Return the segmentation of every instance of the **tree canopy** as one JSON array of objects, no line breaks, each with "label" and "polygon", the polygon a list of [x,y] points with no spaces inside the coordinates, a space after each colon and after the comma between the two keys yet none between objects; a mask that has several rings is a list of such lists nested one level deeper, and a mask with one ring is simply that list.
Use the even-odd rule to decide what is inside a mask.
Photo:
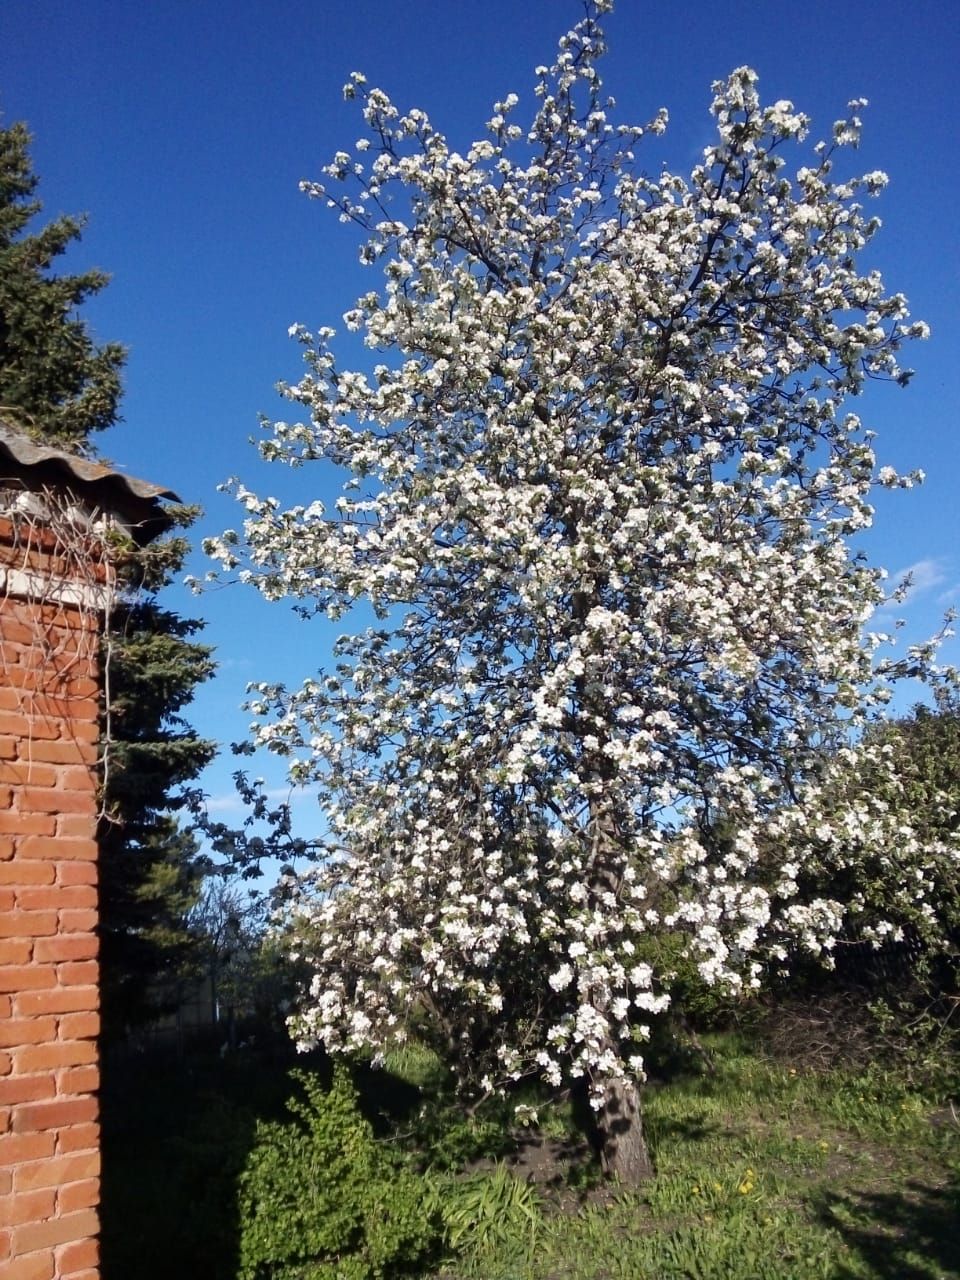
[{"label": "tree canopy", "polygon": [[[361,103],[366,135],[304,189],[364,231],[361,258],[384,276],[343,318],[377,359],[371,371],[341,368],[330,329],[294,328],[309,368],[286,394],[303,419],[274,423],[265,458],[338,467],[348,478],[332,511],[319,501],[289,509],[238,486],[247,519],[209,549],[265,595],[340,619],[363,601],[376,621],[338,640],[334,664],[297,690],[262,683],[253,702],[255,740],[290,758],[290,776],[320,789],[326,857],[300,910],[302,948],[317,973],[297,1024],[301,1040],[339,1051],[384,1047],[418,1016],[441,1037],[467,1088],[483,1093],[528,1075],[588,1082],[611,1169],[629,1179],[647,1172],[636,1100],[651,1019],[667,1006],[678,953],[710,984],[744,991],[798,950],[829,954],[843,925],[874,938],[889,925],[863,893],[838,900],[830,876],[853,874],[893,839],[908,863],[922,847],[896,808],[864,794],[837,808],[829,774],[884,705],[900,671],[925,668],[926,651],[892,663],[862,628],[884,597],[881,573],[855,554],[851,541],[872,522],[871,489],[912,483],[876,461],[869,431],[844,405],[870,379],[907,382],[898,351],[927,328],[909,320],[905,299],[855,261],[878,227],[861,203],[885,186],[882,172],[847,177],[843,158],[859,139],[861,101],[813,146],[807,118],[786,100],[763,106],[754,73],[743,66],[712,88],[716,139],[688,176],[642,169],[644,139],[666,128],[664,112],[644,126],[613,124],[598,72],[605,0],[562,39],[553,64],[537,68],[533,117],[519,125],[516,94],[496,104],[484,136],[461,154],[419,109],[403,112],[356,73],[344,92]],[[930,876],[900,891],[928,895]]]}]

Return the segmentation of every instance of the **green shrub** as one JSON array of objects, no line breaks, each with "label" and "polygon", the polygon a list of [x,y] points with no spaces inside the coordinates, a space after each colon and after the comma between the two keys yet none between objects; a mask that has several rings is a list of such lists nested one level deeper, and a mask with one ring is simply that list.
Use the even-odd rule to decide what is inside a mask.
[{"label": "green shrub", "polygon": [[289,1101],[292,1123],[258,1123],[255,1143],[240,1180],[240,1280],[374,1280],[401,1275],[423,1261],[440,1241],[442,1229],[438,1213],[429,1206],[425,1183],[376,1142],[369,1124],[358,1111],[355,1091],[346,1071],[338,1067],[328,1092],[305,1073],[293,1073],[307,1096]]}]

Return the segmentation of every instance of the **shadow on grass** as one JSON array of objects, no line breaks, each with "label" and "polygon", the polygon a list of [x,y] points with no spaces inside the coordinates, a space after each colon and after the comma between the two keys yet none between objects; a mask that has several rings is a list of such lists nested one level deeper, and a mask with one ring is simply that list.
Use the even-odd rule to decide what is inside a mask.
[{"label": "shadow on grass", "polygon": [[718,1136],[723,1132],[722,1127],[715,1118],[695,1113],[681,1117],[665,1117],[647,1113],[644,1118],[647,1139],[654,1156],[665,1147],[671,1148],[680,1143],[699,1143]]},{"label": "shadow on grass", "polygon": [[[322,1052],[302,1056],[286,1038],[268,1048],[240,1050],[222,1058],[215,1044],[185,1054],[103,1054],[101,1105],[102,1139],[101,1236],[102,1280],[236,1280],[239,1247],[238,1180],[254,1145],[258,1121],[291,1119],[285,1103],[297,1091],[288,1077],[292,1067],[314,1072],[329,1084],[330,1066]],[[362,1109],[377,1131],[383,1133],[415,1114],[422,1100],[420,1091],[387,1072],[360,1068],[355,1075]]]},{"label": "shadow on grass", "polygon": [[[821,1219],[840,1235],[877,1280],[956,1280],[960,1275],[960,1180],[955,1179],[950,1185],[939,1188],[908,1180],[899,1192],[849,1192],[828,1195],[821,1206]],[[838,1280],[865,1274],[861,1268],[838,1270]]]},{"label": "shadow on grass", "polygon": [[[105,1054],[101,1100],[102,1134],[101,1238],[103,1280],[168,1280],[172,1275],[185,1280],[236,1280],[238,1243],[237,1182],[254,1142],[257,1121],[285,1117],[284,1103],[291,1091],[287,1075],[296,1055],[285,1047],[273,1053],[240,1052],[221,1060],[216,1052],[199,1051],[184,1058],[128,1055],[115,1059]],[[300,1059],[299,1065],[323,1072],[326,1063]]]}]

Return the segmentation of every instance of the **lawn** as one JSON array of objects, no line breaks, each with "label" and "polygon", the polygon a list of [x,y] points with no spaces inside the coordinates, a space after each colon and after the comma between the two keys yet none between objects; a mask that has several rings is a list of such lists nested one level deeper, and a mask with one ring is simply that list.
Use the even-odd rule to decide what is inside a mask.
[{"label": "lawn", "polygon": [[[573,1127],[569,1104],[536,1106],[536,1121],[517,1131],[506,1109],[466,1118],[447,1097],[439,1064],[423,1051],[408,1050],[388,1061],[386,1072],[357,1072],[362,1107],[395,1157],[423,1176],[429,1202],[445,1229],[432,1263],[405,1274],[438,1280],[864,1280],[943,1280],[960,1275],[960,1125],[936,1079],[910,1088],[894,1068],[794,1065],[771,1057],[761,1042],[730,1033],[709,1038],[705,1057],[649,1085],[645,1124],[658,1171],[655,1181],[637,1191],[604,1184]],[[148,1076],[107,1107],[104,1195],[104,1280],[166,1275],[231,1280],[238,1274],[236,1181],[255,1139],[255,1120],[282,1115],[286,1065],[241,1056]],[[302,1267],[263,1275],[310,1277],[318,1272]]]}]

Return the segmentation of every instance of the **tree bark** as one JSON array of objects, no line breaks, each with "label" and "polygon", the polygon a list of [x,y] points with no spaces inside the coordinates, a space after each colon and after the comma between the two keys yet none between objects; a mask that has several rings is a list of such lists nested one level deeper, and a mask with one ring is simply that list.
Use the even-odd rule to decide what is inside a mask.
[{"label": "tree bark", "polygon": [[602,1108],[596,1114],[601,1163],[604,1173],[626,1185],[635,1186],[653,1177],[654,1170],[644,1138],[638,1088],[631,1081],[614,1079],[606,1083]]}]

